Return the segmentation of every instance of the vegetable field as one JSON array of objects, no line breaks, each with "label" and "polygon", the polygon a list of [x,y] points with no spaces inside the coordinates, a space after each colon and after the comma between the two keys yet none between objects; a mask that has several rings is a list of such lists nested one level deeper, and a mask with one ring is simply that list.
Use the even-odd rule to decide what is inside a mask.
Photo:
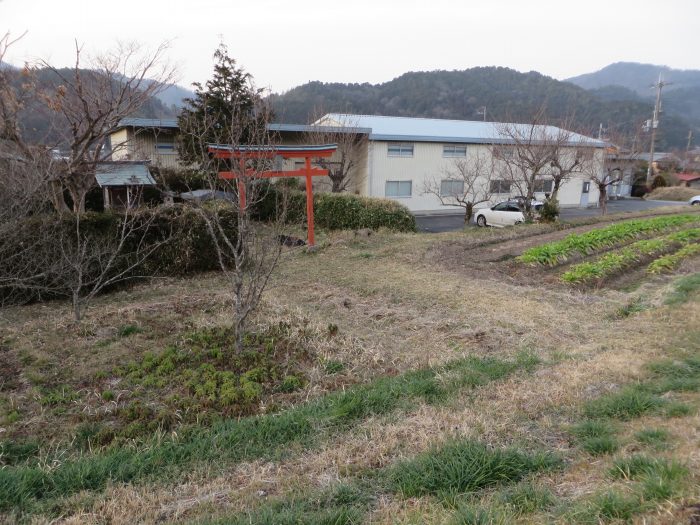
[{"label": "vegetable field", "polygon": [[552,271],[557,274],[560,281],[571,284],[600,284],[624,273],[637,273],[640,280],[645,275],[654,275],[675,271],[684,260],[700,255],[700,220],[696,214],[681,214],[620,222],[578,234],[571,234],[560,240],[542,244],[527,249],[516,259],[520,263]]}]

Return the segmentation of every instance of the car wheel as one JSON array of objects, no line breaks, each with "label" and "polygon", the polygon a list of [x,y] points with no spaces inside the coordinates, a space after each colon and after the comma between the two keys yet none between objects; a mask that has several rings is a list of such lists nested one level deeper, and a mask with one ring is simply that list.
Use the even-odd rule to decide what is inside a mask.
[{"label": "car wheel", "polygon": [[522,222],[524,221],[515,221],[514,225],[516,225],[516,226],[524,223]]},{"label": "car wheel", "polygon": [[478,226],[483,227],[487,226],[487,223],[485,218],[483,215],[479,215],[478,217],[477,215],[477,221],[476,221]]},{"label": "car wheel", "polygon": [[696,205],[700,205],[700,201],[694,201],[690,204],[694,206]]}]

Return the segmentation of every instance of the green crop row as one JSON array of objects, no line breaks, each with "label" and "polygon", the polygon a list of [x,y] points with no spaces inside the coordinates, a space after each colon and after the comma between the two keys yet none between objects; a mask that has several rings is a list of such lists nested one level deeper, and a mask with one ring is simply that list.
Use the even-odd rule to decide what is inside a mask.
[{"label": "green crop row", "polygon": [[594,261],[580,263],[572,266],[561,277],[565,282],[577,283],[600,279],[613,274],[635,263],[644,257],[652,256],[660,253],[675,245],[690,246],[692,242],[700,239],[700,227],[671,234],[661,238],[642,240],[616,251],[605,254]]},{"label": "green crop row", "polygon": [[684,259],[700,253],[700,244],[690,244],[683,247],[674,253],[666,255],[655,260],[648,266],[647,271],[652,274],[658,274],[664,272],[673,270]]},{"label": "green crop row", "polygon": [[554,265],[562,263],[575,254],[587,255],[605,248],[612,247],[621,242],[639,237],[647,234],[660,232],[700,220],[697,215],[685,214],[627,221],[581,234],[571,234],[561,240],[534,247],[524,252],[517,260],[526,263],[533,263],[545,265]]}]

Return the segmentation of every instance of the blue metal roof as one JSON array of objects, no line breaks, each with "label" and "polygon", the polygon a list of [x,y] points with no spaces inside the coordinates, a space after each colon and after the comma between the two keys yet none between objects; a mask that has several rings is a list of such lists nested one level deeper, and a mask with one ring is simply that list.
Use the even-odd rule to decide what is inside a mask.
[{"label": "blue metal roof", "polygon": [[[531,126],[523,124],[508,124],[491,122],[401,117],[345,114],[330,113],[318,120],[313,128],[323,125],[338,126],[345,122],[350,122],[354,127],[371,128],[369,139],[373,140],[390,141],[435,142],[487,144],[505,144],[512,143],[503,132],[503,126],[512,127],[524,136],[529,134]],[[604,147],[605,143],[596,139],[571,132],[568,144]],[[538,126],[537,135],[555,138],[562,130],[553,126]]]},{"label": "blue metal roof", "polygon": [[371,134],[372,130],[371,128],[347,126],[326,126],[295,124],[273,123],[267,126],[267,129],[271,131],[290,132],[316,132],[339,133],[346,133]]},{"label": "blue metal roof", "polygon": [[130,127],[157,128],[164,128],[177,129],[179,128],[177,119],[158,119],[136,118],[124,118],[119,121],[117,128]]},{"label": "blue metal roof", "polygon": [[229,151],[275,151],[284,152],[307,151],[318,151],[332,149],[337,149],[337,144],[311,145],[301,145],[297,144],[293,145],[263,145],[241,146],[235,146],[216,144],[207,144],[208,147],[213,149]]},{"label": "blue metal roof", "polygon": [[144,163],[134,162],[105,162],[97,165],[95,175],[97,182],[100,187],[111,186],[152,186],[156,184],[147,167]]}]

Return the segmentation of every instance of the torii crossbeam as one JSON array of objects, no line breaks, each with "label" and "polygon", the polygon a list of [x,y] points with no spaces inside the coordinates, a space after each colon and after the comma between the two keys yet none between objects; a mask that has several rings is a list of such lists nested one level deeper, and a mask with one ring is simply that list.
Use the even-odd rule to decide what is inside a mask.
[{"label": "torii crossbeam", "polygon": [[[290,177],[304,177],[306,189],[307,233],[307,243],[309,247],[315,247],[314,232],[314,213],[312,180],[313,176],[328,176],[328,170],[311,167],[311,159],[321,157],[331,157],[337,149],[337,144],[327,144],[323,145],[279,145],[275,146],[255,145],[233,147],[224,145],[208,145],[208,151],[217,159],[234,159],[239,161],[239,172],[229,171],[219,171],[219,178],[228,180],[237,179],[239,204],[241,210],[245,208],[246,202],[245,185],[240,176],[249,176],[257,178]],[[245,167],[248,160],[263,159],[272,159],[279,157],[286,159],[304,159],[304,168],[289,170],[268,170],[263,172]]]}]

